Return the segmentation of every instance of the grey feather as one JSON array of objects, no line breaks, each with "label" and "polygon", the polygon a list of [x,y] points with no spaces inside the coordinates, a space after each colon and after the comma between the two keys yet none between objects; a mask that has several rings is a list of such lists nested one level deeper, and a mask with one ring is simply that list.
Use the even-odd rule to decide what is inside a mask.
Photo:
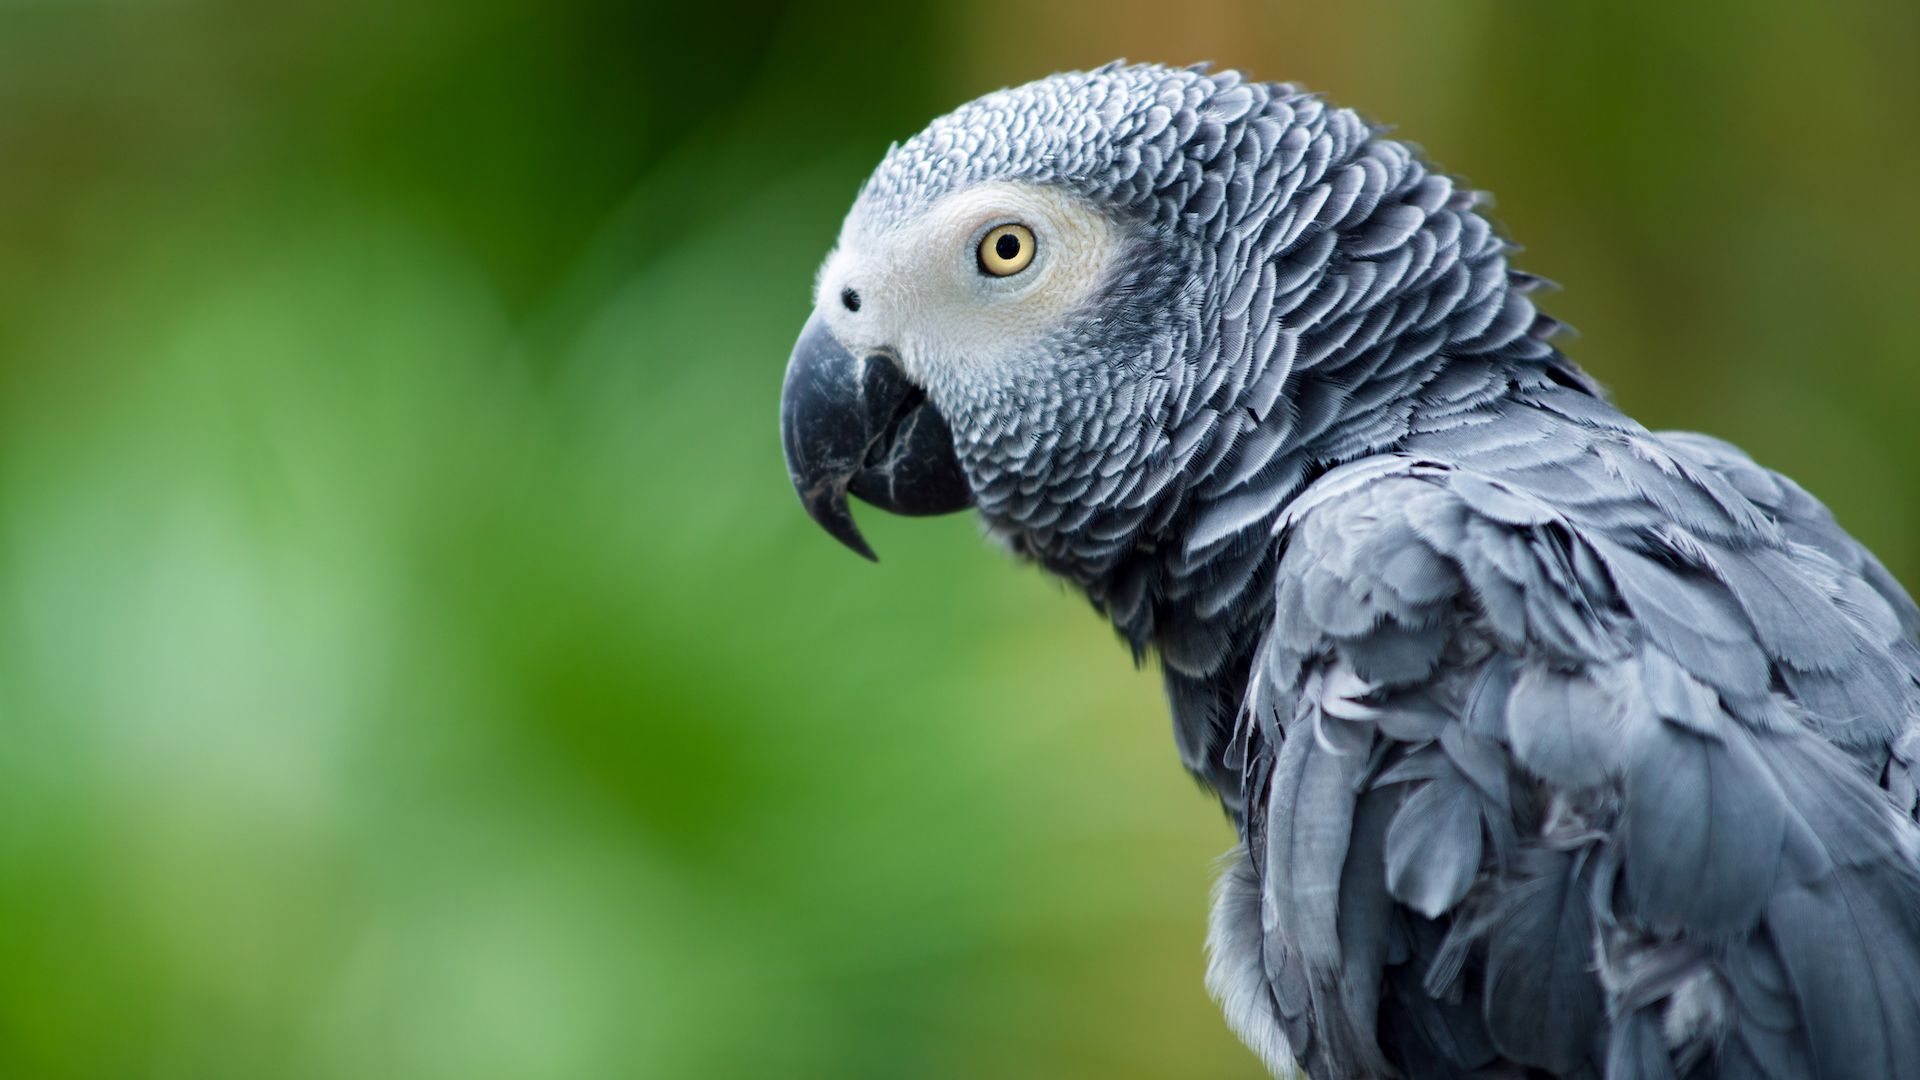
[{"label": "grey feather", "polygon": [[1444,705],[1423,692],[1397,695],[1376,709],[1371,722],[1388,740],[1414,743],[1425,742],[1438,738],[1442,732],[1455,722],[1456,718]]},{"label": "grey feather", "polygon": [[1237,848],[1226,857],[1227,865],[1216,884],[1208,941],[1207,988],[1225,1012],[1230,1026],[1277,1076],[1292,1072],[1296,1060],[1261,962],[1262,940],[1259,881],[1243,849]]},{"label": "grey feather", "polygon": [[1399,900],[1432,919],[1449,910],[1465,896],[1479,870],[1482,851],[1480,796],[1462,777],[1444,775],[1425,782],[1402,805],[1386,835],[1385,865],[1388,890]]},{"label": "grey feather", "polygon": [[1312,966],[1338,967],[1340,952],[1337,935],[1337,902],[1340,876],[1351,829],[1355,777],[1366,762],[1366,730],[1350,722],[1325,717],[1314,707],[1292,726],[1274,768],[1268,815],[1267,878],[1263,900],[1274,913],[1286,948]]},{"label": "grey feather", "polygon": [[1719,553],[1713,566],[1747,613],[1756,636],[1769,655],[1805,672],[1838,673],[1852,669],[1860,645],[1856,631],[1837,607],[1834,599],[1820,590],[1785,551],[1762,549],[1744,553]]},{"label": "grey feather", "polygon": [[1886,655],[1869,652],[1860,655],[1853,671],[1844,676],[1820,671],[1806,671],[1790,665],[1780,671],[1788,687],[1829,738],[1848,746],[1886,746],[1907,727],[1914,687],[1911,681]]},{"label": "grey feather", "polygon": [[1385,880],[1384,855],[1387,833],[1399,802],[1397,791],[1375,790],[1360,796],[1353,814],[1352,833],[1341,874],[1338,920],[1342,965],[1338,975],[1320,988],[1321,997],[1337,999],[1337,1008],[1323,1009],[1323,1015],[1341,1018],[1341,1024],[1328,1026],[1327,1053],[1348,1075],[1383,1075],[1392,1068],[1379,1050],[1376,1026],[1377,1008],[1394,908]]},{"label": "grey feather", "polygon": [[1607,1050],[1607,1069],[1604,1080],[1677,1080],[1671,1057],[1665,1044],[1656,1010],[1649,1007],[1620,1018],[1613,1024]]},{"label": "grey feather", "polygon": [[1468,729],[1483,737],[1503,741],[1507,740],[1506,713],[1510,693],[1519,673],[1519,664],[1513,657],[1502,654],[1491,658],[1476,674],[1468,691],[1462,712],[1462,720]]},{"label": "grey feather", "polygon": [[1862,1080],[1897,1080],[1910,1076],[1920,1057],[1920,1027],[1911,1022],[1920,1005],[1920,895],[1910,868],[1885,868],[1875,872],[1838,874],[1823,883],[1784,887],[1772,898],[1768,917],[1783,965],[1801,1007],[1813,1055],[1821,1064],[1821,1076]]},{"label": "grey feather", "polygon": [[1653,726],[1638,741],[1624,776],[1625,883],[1635,917],[1657,933],[1690,932],[1719,937],[1750,929],[1765,905],[1785,839],[1787,820],[1786,799],[1749,737],[1739,733],[1722,744],[1670,726]]},{"label": "grey feather", "polygon": [[1611,749],[1620,725],[1621,704],[1583,674],[1561,672],[1542,666],[1531,666],[1520,673],[1507,700],[1504,726],[1517,761],[1535,775],[1557,786],[1578,789],[1600,784],[1607,779],[1612,756]]},{"label": "grey feather", "polygon": [[1603,993],[1594,973],[1594,925],[1581,872],[1585,859],[1565,852],[1537,850],[1531,853],[1522,879],[1501,894],[1497,916],[1489,932],[1484,1006],[1487,1030],[1501,1052],[1519,1062],[1563,1074],[1572,1073],[1593,1056],[1604,1015]]},{"label": "grey feather", "polygon": [[1726,718],[1715,693],[1683,669],[1659,648],[1649,648],[1640,653],[1640,683],[1646,704],[1658,718],[1671,721],[1698,734],[1717,738],[1722,736]]},{"label": "grey feather", "polygon": [[1725,589],[1707,578],[1680,575],[1612,541],[1590,538],[1609,570],[1629,609],[1651,641],[1699,679],[1721,690],[1747,696],[1763,691],[1769,680],[1769,669],[1748,622]]},{"label": "grey feather", "polygon": [[1339,653],[1363,678],[1389,686],[1407,685],[1425,678],[1433,669],[1451,637],[1445,628],[1410,629],[1390,620],[1364,636],[1338,642]]}]

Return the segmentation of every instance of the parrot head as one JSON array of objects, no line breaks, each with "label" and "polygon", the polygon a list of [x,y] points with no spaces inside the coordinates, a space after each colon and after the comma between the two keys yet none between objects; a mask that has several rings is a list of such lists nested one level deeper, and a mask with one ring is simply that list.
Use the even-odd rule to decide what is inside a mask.
[{"label": "parrot head", "polygon": [[890,151],[861,190],[817,279],[815,307],[788,364],[781,423],[790,476],[809,514],[833,536],[872,559],[847,509],[848,493],[896,514],[939,514],[977,506],[992,536],[1082,586],[1136,643],[1152,637],[1153,610],[1187,585],[1213,590],[1187,606],[1223,608],[1257,577],[1269,526],[1286,500],[1327,465],[1377,451],[1405,434],[1422,392],[1452,368],[1470,383],[1502,366],[1558,356],[1543,340],[1556,327],[1520,295],[1532,279],[1505,270],[1506,245],[1472,209],[1477,200],[1359,118],[1285,84],[1247,83],[1236,73],[1117,64],[1000,91],[963,106]]},{"label": "parrot head", "polygon": [[1107,335],[1097,335],[1132,224],[1066,188],[1016,179],[989,179],[929,195],[911,207],[887,208],[870,184],[820,273],[816,308],[789,362],[783,405],[783,430],[791,474],[806,506],[820,524],[855,550],[872,557],[846,511],[845,492],[898,514],[937,514],[971,506],[1000,479],[1056,468],[1021,441],[1056,421],[1058,408],[1090,408],[1088,377],[1073,368],[1103,369]]}]

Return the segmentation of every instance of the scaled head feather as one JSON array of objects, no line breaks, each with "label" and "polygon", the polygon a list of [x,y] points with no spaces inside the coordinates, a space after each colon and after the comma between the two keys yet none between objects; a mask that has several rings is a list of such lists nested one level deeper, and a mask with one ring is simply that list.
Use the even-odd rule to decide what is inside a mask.
[{"label": "scaled head feather", "polygon": [[[923,388],[951,425],[955,450],[991,531],[1011,547],[1083,586],[1139,650],[1158,644],[1172,662],[1203,673],[1219,659],[1170,642],[1160,623],[1209,621],[1256,582],[1270,526],[1285,501],[1323,468],[1377,451],[1405,435],[1417,412],[1466,408],[1505,386],[1516,368],[1538,379],[1584,380],[1545,340],[1561,327],[1522,295],[1536,280],[1507,269],[1508,245],[1475,210],[1480,200],[1356,115],[1289,85],[1245,82],[1238,73],[1112,65],[989,94],[954,111],[890,152],[863,187],[820,278],[817,312],[851,350],[887,352]],[[974,245],[985,231],[1008,220],[1033,226],[1041,251],[1030,271],[999,282],[976,273]],[[858,312],[837,301],[849,290],[862,298]]]}]

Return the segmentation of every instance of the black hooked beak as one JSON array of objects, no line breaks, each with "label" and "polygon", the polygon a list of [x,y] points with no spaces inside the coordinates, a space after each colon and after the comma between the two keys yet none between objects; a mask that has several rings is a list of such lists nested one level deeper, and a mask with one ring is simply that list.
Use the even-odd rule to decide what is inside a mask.
[{"label": "black hooked beak", "polygon": [[892,358],[878,354],[856,361],[817,315],[808,321],[793,351],[785,377],[781,406],[782,437],[790,478],[809,515],[836,539],[870,560],[878,561],[853,521],[845,499],[849,492],[880,508],[898,514],[918,516],[955,512],[973,504],[973,494],[956,456],[948,424],[919,388],[908,382]]}]

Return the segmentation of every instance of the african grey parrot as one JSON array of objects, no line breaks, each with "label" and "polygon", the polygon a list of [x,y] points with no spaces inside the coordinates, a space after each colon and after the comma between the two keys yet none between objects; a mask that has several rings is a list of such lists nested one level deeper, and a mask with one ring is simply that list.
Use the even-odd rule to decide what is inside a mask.
[{"label": "african grey parrot", "polygon": [[1115,64],[986,95],[888,152],[848,215],[787,371],[781,417],[789,471],[807,511],[836,538],[872,557],[847,511],[846,493],[900,514],[978,509],[992,537],[1082,589],[1136,653],[1159,658],[1183,764],[1218,794],[1243,840],[1215,893],[1207,981],[1235,1030],[1278,1075],[1297,1067],[1314,1079],[1524,1077],[1882,1080],[1920,1077],[1919,611],[1886,569],[1801,488],[1713,437],[1644,430],[1550,343],[1562,327],[1527,299],[1541,280],[1514,270],[1477,197],[1359,118],[1289,85],[1246,82],[1238,73]]}]

